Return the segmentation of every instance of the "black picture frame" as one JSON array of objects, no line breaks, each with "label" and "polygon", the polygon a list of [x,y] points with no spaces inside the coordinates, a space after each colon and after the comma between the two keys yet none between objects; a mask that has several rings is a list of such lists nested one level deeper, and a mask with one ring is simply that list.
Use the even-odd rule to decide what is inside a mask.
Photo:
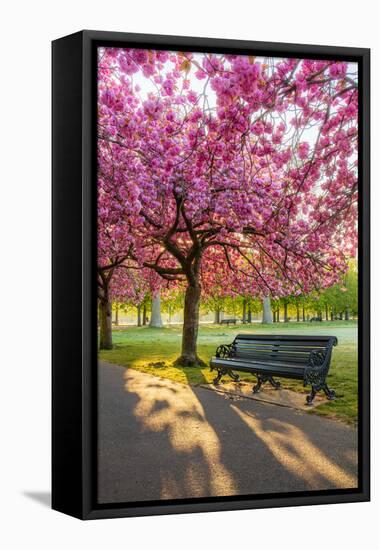
[{"label": "black picture frame", "polygon": [[[370,50],[360,48],[291,44],[218,39],[137,34],[85,30],[52,42],[52,88],[53,100],[52,115],[53,245],[52,382],[52,508],[81,519],[88,519],[227,510],[368,501],[370,497],[370,288],[369,262],[370,234]],[[183,500],[104,505],[96,504],[96,421],[97,401],[96,290],[95,286],[96,252],[96,49],[99,45],[248,54],[263,54],[357,61],[359,68],[359,282],[359,487],[355,489],[249,496],[200,498]]]}]

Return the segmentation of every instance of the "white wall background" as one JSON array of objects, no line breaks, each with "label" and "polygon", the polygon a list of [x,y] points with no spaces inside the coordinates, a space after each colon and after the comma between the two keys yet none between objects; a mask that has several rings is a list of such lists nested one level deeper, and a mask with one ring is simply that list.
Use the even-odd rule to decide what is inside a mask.
[{"label": "white wall background", "polygon": [[[280,548],[284,550],[336,548],[355,549],[377,539],[378,499],[378,454],[374,451],[373,474],[373,503],[113,520],[84,523],[55,512],[26,494],[36,493],[46,500],[50,482],[50,40],[84,28],[94,29],[276,41],[371,47],[373,56],[373,210],[378,209],[377,172],[378,126],[376,105],[378,98],[378,32],[374,1],[366,0],[320,0],[316,2],[297,0],[258,2],[243,0],[192,1],[163,0],[132,2],[125,0],[107,0],[21,1],[2,2],[1,19],[0,149],[2,157],[0,175],[1,303],[1,310],[0,452],[0,542],[5,549],[32,548],[44,549],[91,548],[144,548],[185,550],[191,548]],[[30,324],[18,323],[19,303],[30,311]],[[378,397],[377,391],[374,395],[374,432],[377,427]],[[373,277],[378,275],[378,259],[373,257]],[[373,240],[375,244],[378,216],[374,215]],[[374,301],[373,314],[378,315],[378,305]],[[378,437],[374,434],[374,446],[377,450]],[[379,351],[374,341],[374,357]]]}]

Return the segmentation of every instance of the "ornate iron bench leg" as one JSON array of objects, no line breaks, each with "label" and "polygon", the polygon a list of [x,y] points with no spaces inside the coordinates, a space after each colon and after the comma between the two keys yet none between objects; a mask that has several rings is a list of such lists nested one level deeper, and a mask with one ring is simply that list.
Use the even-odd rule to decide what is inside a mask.
[{"label": "ornate iron bench leg", "polygon": [[312,385],[310,394],[306,397],[306,404],[308,405],[312,405],[315,396],[317,392],[318,391],[323,390],[328,400],[333,400],[337,397],[334,390],[329,388],[325,381],[323,384],[317,385]]},{"label": "ornate iron bench leg", "polygon": [[222,372],[218,369],[217,368],[217,373],[218,373],[216,377],[213,380],[214,385],[217,385],[219,382],[222,376]]},{"label": "ornate iron bench leg", "polygon": [[220,380],[223,375],[227,374],[227,369],[223,368],[218,368],[216,369],[218,373],[216,377],[213,379],[213,383],[216,385],[218,384]]},{"label": "ornate iron bench leg", "polygon": [[257,377],[257,384],[253,386],[253,393],[257,393],[259,392],[262,385],[265,381],[265,378],[258,374]]},{"label": "ornate iron bench leg", "polygon": [[336,395],[334,390],[329,388],[327,384],[325,382],[323,389],[324,392],[328,400],[332,400],[336,399]]},{"label": "ornate iron bench leg", "polygon": [[317,390],[312,384],[310,394],[306,396],[306,405],[312,405],[313,401],[317,391]]},{"label": "ornate iron bench leg", "polygon": [[235,373],[231,370],[228,371],[229,376],[234,380],[232,381],[238,382],[240,377],[239,376],[239,375]]},{"label": "ornate iron bench leg", "polygon": [[265,382],[269,382],[275,389],[279,389],[281,386],[280,382],[274,380],[272,376],[264,376],[257,374],[257,378],[258,382],[257,383],[253,388],[253,393],[257,393],[259,392],[261,387]]},{"label": "ornate iron bench leg", "polygon": [[267,378],[267,379],[272,386],[277,390],[280,389],[281,385],[279,381],[274,380],[271,376]]}]

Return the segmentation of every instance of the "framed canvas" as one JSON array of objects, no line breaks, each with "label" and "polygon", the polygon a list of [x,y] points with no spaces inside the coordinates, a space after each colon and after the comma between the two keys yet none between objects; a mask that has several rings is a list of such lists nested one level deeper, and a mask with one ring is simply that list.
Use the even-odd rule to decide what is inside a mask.
[{"label": "framed canvas", "polygon": [[370,461],[369,456],[370,405],[369,376],[369,50],[357,48],[84,31],[53,41],[53,267],[52,508],[83,519],[365,501],[369,500]]}]

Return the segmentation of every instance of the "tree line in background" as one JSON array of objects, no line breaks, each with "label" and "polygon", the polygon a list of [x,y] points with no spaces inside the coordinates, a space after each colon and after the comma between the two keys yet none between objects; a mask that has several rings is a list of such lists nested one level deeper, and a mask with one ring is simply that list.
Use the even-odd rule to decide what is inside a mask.
[{"label": "tree line in background", "polygon": [[[333,321],[338,320],[349,320],[358,316],[358,276],[356,262],[350,262],[350,267],[341,283],[318,292],[314,291],[306,295],[295,295],[274,299],[266,298],[268,301],[265,309],[262,299],[244,295],[230,296],[210,296],[201,301],[200,310],[202,314],[214,313],[214,323],[219,324],[223,318],[233,318],[243,323],[251,323],[253,318],[261,315],[263,323],[296,321],[294,322],[305,322],[313,320]],[[120,314],[132,314],[136,316],[136,326],[145,326],[162,327],[163,323],[161,314],[165,313],[168,317],[167,321],[170,325],[174,315],[183,311],[185,298],[184,292],[175,290],[170,292],[158,293],[153,297],[151,293],[146,293],[141,301],[130,300],[123,302],[114,301],[112,305],[114,325],[119,325]]]}]

